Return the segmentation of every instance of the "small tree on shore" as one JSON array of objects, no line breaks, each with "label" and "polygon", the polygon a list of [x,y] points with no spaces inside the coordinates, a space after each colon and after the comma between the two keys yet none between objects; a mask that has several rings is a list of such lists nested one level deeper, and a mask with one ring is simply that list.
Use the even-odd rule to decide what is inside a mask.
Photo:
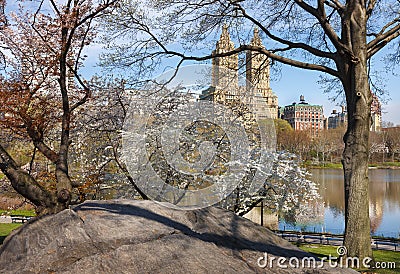
[{"label": "small tree on shore", "polygon": [[42,185],[30,174],[21,168],[4,147],[3,141],[0,142],[0,169],[7,177],[16,191],[29,200],[36,206],[40,214],[57,212],[67,207],[71,200],[72,189],[79,186],[79,182],[74,182],[69,175],[69,153],[71,138],[71,130],[74,126],[74,115],[77,110],[88,101],[91,96],[91,88],[79,73],[84,58],[83,49],[92,42],[96,34],[94,30],[95,20],[109,10],[116,1],[110,0],[94,2],[89,0],[47,1],[41,1],[36,5],[22,5],[17,13],[8,14],[7,19],[0,32],[2,50],[7,56],[5,60],[6,69],[2,73],[0,80],[0,112],[4,117],[0,121],[1,130],[5,130],[16,136],[21,136],[32,143],[35,150],[39,151],[52,165],[53,183],[50,187]]}]

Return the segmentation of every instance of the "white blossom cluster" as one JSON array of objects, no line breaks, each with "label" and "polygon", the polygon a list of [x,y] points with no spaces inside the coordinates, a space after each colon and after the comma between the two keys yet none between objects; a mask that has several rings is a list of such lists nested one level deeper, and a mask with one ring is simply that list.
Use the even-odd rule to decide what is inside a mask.
[{"label": "white blossom cluster", "polygon": [[292,215],[296,217],[295,221],[299,222],[303,220],[321,213],[321,208],[322,202],[318,190],[318,185],[309,179],[310,175],[305,169],[301,167],[296,155],[285,152],[278,152],[273,154],[273,162],[272,169],[269,174],[265,174],[267,179],[265,181],[264,187],[255,193],[248,192],[248,182],[245,181],[225,200],[220,204],[224,207],[234,211],[239,215],[244,215],[256,206],[263,202],[265,207],[269,208],[271,212],[275,212],[282,216]]}]

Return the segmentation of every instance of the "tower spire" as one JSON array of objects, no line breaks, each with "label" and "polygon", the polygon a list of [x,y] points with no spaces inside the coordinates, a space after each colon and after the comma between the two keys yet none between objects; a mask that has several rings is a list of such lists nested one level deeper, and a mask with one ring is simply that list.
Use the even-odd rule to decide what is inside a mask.
[{"label": "tower spire", "polygon": [[250,45],[255,46],[263,47],[263,45],[261,39],[259,35],[259,31],[257,27],[255,27],[254,30],[254,34],[252,40],[251,38],[251,42]]},{"label": "tower spire", "polygon": [[233,50],[234,48],[234,43],[231,41],[228,28],[228,25],[225,23],[222,28],[222,32],[220,38],[220,39],[217,43],[217,50],[228,51]]},{"label": "tower spire", "polygon": [[225,22],[222,29],[221,38],[221,39],[225,39],[230,40],[229,32],[228,30],[228,26]]}]

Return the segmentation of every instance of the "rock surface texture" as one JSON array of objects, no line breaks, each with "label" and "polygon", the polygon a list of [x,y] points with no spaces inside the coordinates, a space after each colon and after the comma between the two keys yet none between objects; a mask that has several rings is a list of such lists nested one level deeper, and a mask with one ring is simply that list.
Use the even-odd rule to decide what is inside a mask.
[{"label": "rock surface texture", "polygon": [[0,273],[7,273],[356,273],[349,269],[311,268],[294,268],[283,269],[276,266],[272,269],[268,266],[261,268],[256,261],[265,254],[276,257],[294,257],[301,258],[311,256],[262,227],[222,209],[213,207],[206,209],[191,211],[174,210],[151,201],[119,200],[110,201],[88,201],[70,210],[65,210],[55,215],[43,217],[30,222],[14,232],[5,240],[0,252]]}]

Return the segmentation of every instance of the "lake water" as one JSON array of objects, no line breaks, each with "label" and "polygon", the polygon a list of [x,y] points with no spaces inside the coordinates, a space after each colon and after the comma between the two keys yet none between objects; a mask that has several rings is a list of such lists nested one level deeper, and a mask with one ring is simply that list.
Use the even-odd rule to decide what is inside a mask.
[{"label": "lake water", "polygon": [[[271,223],[273,228],[278,228],[282,230],[302,230],[320,232],[327,232],[340,234],[344,232],[344,194],[343,171],[338,169],[316,169],[311,171],[312,175],[312,180],[319,183],[319,191],[325,204],[320,207],[318,216],[307,223],[304,223],[294,226],[283,221],[264,214],[264,220]],[[373,235],[400,238],[400,170],[380,169],[369,169],[370,185],[370,210],[371,232]],[[260,216],[260,209],[256,208],[252,214]],[[256,216],[253,216],[253,221],[258,221]]]}]

